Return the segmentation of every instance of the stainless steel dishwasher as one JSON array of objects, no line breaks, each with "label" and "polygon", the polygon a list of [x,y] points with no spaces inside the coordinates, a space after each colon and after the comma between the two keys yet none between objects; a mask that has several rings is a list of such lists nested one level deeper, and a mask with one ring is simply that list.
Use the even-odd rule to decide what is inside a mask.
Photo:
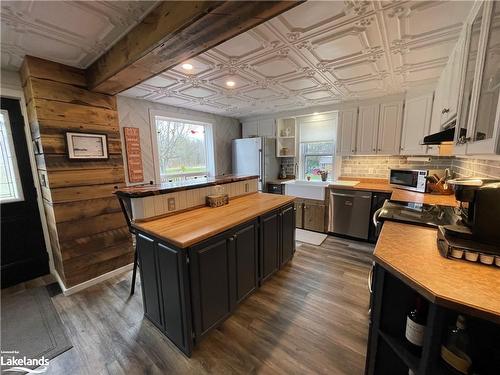
[{"label": "stainless steel dishwasher", "polygon": [[329,196],[329,214],[328,231],[334,233],[349,236],[366,240],[368,239],[370,218],[372,193],[363,191],[331,189]]}]

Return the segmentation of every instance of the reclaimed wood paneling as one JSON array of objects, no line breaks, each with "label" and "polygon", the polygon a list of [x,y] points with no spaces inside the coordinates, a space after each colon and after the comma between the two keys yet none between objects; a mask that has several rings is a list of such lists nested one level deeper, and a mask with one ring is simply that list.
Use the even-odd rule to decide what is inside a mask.
[{"label": "reclaimed wood paneling", "polygon": [[54,62],[31,56],[25,56],[21,69],[21,78],[24,86],[27,79],[35,77],[58,82],[65,83],[80,87],[86,87],[86,78],[83,70]]},{"label": "reclaimed wood paneling", "polygon": [[[132,262],[133,256],[130,234],[117,200],[112,193],[116,185],[124,186],[125,180],[115,97],[86,91],[83,71],[77,69],[27,56],[21,72],[27,104],[27,112],[36,152],[36,159],[55,266],[64,284],[70,287]],[[68,159],[65,135],[69,131],[75,131],[107,134],[110,158],[106,160],[73,161]]]},{"label": "reclaimed wood paneling", "polygon": [[48,188],[68,187],[93,185],[110,184],[123,182],[124,178],[124,172],[123,167],[118,167],[114,168],[88,169],[58,170],[47,170],[48,178]]},{"label": "reclaimed wood paneling", "polygon": [[35,98],[31,101],[34,105],[38,120],[44,119],[47,120],[63,120],[71,122],[76,122],[86,124],[92,124],[113,125],[117,124],[118,118],[117,110],[111,110],[103,108],[77,104],[67,103],[43,99]]},{"label": "reclaimed wood paneling", "polygon": [[109,159],[105,161],[101,160],[93,161],[95,160],[70,160],[66,155],[54,154],[40,154],[36,156],[38,169],[45,170],[57,171],[81,169],[87,168],[92,169],[97,169],[116,168],[123,167],[123,159],[121,155],[110,155]]},{"label": "reclaimed wood paneling", "polygon": [[[50,202],[55,203],[78,201],[85,200],[108,197],[113,197],[110,193],[110,191],[113,191],[116,185],[120,186],[120,184],[106,184],[102,185],[80,186],[75,187],[59,188],[52,189],[50,192]],[[122,186],[125,184],[121,184]]]},{"label": "reclaimed wood paneling", "polygon": [[32,78],[26,84],[26,100],[27,102],[35,98],[44,99],[88,106],[97,107],[113,110],[117,109],[115,97],[90,91],[68,84],[36,78]]},{"label": "reclaimed wood paneling", "polygon": [[37,118],[36,123],[30,124],[32,134],[32,138],[36,138],[42,135],[49,136],[64,134],[67,132],[82,132],[106,134],[110,137],[116,136],[119,131],[119,127],[118,122],[104,125],[100,124],[85,124],[78,122],[73,122],[61,120],[47,120],[43,119],[39,120]]}]

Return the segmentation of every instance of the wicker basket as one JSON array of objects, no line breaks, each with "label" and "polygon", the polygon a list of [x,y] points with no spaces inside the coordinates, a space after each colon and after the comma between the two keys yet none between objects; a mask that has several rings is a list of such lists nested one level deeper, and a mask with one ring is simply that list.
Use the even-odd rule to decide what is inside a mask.
[{"label": "wicker basket", "polygon": [[225,205],[229,203],[229,198],[228,194],[220,194],[216,195],[210,195],[206,196],[206,205],[213,208],[218,207]]}]

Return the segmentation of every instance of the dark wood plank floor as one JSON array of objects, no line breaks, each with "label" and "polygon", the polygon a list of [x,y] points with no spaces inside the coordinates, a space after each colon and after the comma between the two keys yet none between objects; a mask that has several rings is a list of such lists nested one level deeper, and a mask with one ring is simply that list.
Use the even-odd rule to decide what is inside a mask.
[{"label": "dark wood plank floor", "polygon": [[372,246],[329,236],[321,246],[299,244],[293,261],[239,306],[234,314],[197,346],[189,360],[163,337],[151,323],[143,319],[140,285],[132,298],[128,298],[131,274],[124,274],[69,297],[61,295],[52,298],[67,330],[74,347],[51,361],[47,374],[243,374],[363,374],[364,368],[368,328],[368,314],[369,294],[367,288],[367,279],[371,261]]}]

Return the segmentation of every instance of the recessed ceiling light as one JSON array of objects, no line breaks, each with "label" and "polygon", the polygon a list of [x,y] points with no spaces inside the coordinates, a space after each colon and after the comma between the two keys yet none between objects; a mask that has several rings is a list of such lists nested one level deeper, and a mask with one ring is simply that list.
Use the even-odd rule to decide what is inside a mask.
[{"label": "recessed ceiling light", "polygon": [[227,81],[226,84],[228,87],[233,87],[235,86],[235,82],[233,81]]},{"label": "recessed ceiling light", "polygon": [[188,63],[184,63],[183,65],[182,63],[182,68],[186,70],[191,70],[193,69],[193,65]]},{"label": "recessed ceiling light", "polygon": [[314,112],[313,115],[318,115],[318,112]]}]

